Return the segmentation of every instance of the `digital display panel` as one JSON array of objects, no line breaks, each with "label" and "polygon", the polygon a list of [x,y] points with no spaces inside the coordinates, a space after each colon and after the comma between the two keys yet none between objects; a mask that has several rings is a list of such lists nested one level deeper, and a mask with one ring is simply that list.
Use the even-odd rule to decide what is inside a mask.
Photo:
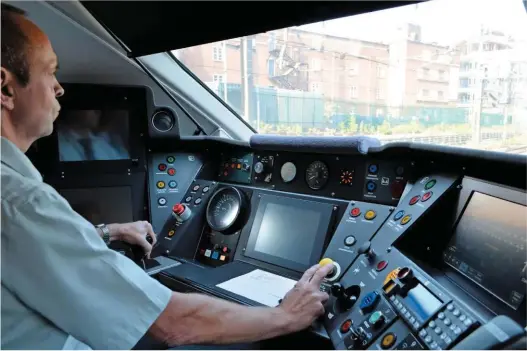
[{"label": "digital display panel", "polygon": [[73,209],[87,220],[94,225],[105,223],[124,223],[133,222],[133,218],[132,197],[131,188],[127,186],[120,187],[109,187],[87,188],[63,189],[58,192],[67,200]]},{"label": "digital display panel", "polygon": [[525,251],[527,240],[526,234],[527,230],[527,207],[478,192],[474,192],[457,226],[454,234],[448,246],[443,255],[445,262],[472,281],[479,285],[514,309],[517,309],[525,297],[527,278],[527,260]]},{"label": "digital display panel", "polygon": [[408,292],[407,296],[403,299],[407,308],[412,311],[415,317],[422,323],[425,321],[437,311],[442,304],[442,302],[438,299],[422,285],[418,284]]},{"label": "digital display panel", "polygon": [[128,111],[124,110],[82,110],[66,110],[61,112],[57,120],[57,127],[59,154],[59,161],[64,162],[92,161],[109,160],[126,160],[131,158],[130,154],[129,135],[129,120]]},{"label": "digital display panel", "polygon": [[333,206],[329,204],[269,195],[264,195],[259,204],[249,238],[245,256],[253,258],[286,268],[302,272],[318,261],[322,252],[333,210]]}]

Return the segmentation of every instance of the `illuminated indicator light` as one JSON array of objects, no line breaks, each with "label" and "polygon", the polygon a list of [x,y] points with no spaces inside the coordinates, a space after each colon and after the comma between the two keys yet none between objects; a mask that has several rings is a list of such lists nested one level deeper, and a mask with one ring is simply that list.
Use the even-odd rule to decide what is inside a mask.
[{"label": "illuminated indicator light", "polygon": [[365,215],[365,219],[370,220],[374,219],[376,216],[376,212],[372,210],[368,210]]},{"label": "illuminated indicator light", "polygon": [[387,267],[388,263],[388,262],[384,260],[382,261],[381,261],[377,264],[376,269],[379,272],[383,270]]},{"label": "illuminated indicator light", "polygon": [[228,248],[227,247],[223,247],[222,251],[225,253],[229,252],[228,251]]},{"label": "illuminated indicator light", "polygon": [[174,168],[169,168],[168,171],[167,171],[170,176],[171,176],[175,175],[176,171]]},{"label": "illuminated indicator light", "polygon": [[413,197],[412,197],[410,201],[409,202],[410,205],[413,205],[419,201],[420,197],[421,196],[417,195]]},{"label": "illuminated indicator light", "polygon": [[429,191],[424,194],[423,195],[421,201],[421,202],[425,202],[430,199],[433,194],[432,191]]},{"label": "illuminated indicator light", "polygon": [[348,332],[349,331],[352,324],[352,321],[350,319],[346,319],[341,325],[340,328],[340,332],[344,334]]},{"label": "illuminated indicator light", "polygon": [[175,231],[174,230],[170,230],[168,233],[168,236],[171,237],[175,234]]},{"label": "illuminated indicator light", "polygon": [[236,166],[237,169],[241,169],[241,164],[237,164],[237,168]]},{"label": "illuminated indicator light", "polygon": [[232,167],[234,169],[236,166],[233,162],[231,165],[231,169]]},{"label": "illuminated indicator light", "polygon": [[430,189],[436,184],[436,180],[434,179],[432,179],[427,182],[425,186],[425,190],[429,190]]},{"label": "illuminated indicator light", "polygon": [[400,225],[406,225],[411,219],[411,215],[407,215],[403,217],[400,223],[402,224]]},{"label": "illuminated indicator light", "polygon": [[223,176],[227,176],[228,174],[228,172],[226,170],[223,174],[225,175]]},{"label": "illuminated indicator light", "polygon": [[226,257],[227,256],[221,255],[220,257],[220,261],[225,261]]},{"label": "illuminated indicator light", "polygon": [[168,156],[167,158],[167,162],[171,164],[175,162],[175,157],[172,156]]},{"label": "illuminated indicator light", "polygon": [[350,213],[352,217],[356,217],[360,215],[361,213],[360,208],[357,207],[353,208],[350,212]]}]

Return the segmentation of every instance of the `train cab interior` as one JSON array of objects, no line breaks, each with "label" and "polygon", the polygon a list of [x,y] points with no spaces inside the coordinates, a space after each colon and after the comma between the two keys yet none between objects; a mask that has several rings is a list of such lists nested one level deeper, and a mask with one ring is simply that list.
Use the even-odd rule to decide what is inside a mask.
[{"label": "train cab interior", "polygon": [[149,275],[174,291],[203,293],[248,306],[276,306],[309,266],[333,262],[334,268],[320,287],[330,295],[324,315],[305,331],[272,347],[280,349],[418,350],[437,349],[526,349],[527,241],[527,36],[525,2],[515,1],[434,0],[421,2],[286,2],[70,1],[14,1],[49,37],[61,63],[57,77],[65,91],[52,135],[35,142],[27,154],[43,176],[86,219],[95,224],[148,220],[158,237],[149,260],[135,247],[114,241],[110,246],[141,266]]}]

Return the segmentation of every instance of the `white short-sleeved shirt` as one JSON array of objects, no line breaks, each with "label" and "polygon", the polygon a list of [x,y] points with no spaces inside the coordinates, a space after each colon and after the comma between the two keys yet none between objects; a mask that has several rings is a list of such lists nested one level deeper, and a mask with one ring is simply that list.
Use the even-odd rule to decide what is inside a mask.
[{"label": "white short-sleeved shirt", "polygon": [[1,144],[1,349],[131,349],[147,331],[167,305],[172,291],[149,276],[132,261],[107,247],[93,226],[71,208],[67,201],[50,186],[44,183],[40,174],[25,155],[12,143],[2,136]]}]

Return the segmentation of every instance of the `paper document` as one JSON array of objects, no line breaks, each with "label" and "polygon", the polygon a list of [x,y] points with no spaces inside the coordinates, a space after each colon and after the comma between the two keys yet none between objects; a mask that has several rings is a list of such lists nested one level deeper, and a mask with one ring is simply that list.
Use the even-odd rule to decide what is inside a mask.
[{"label": "paper document", "polygon": [[218,287],[270,307],[274,307],[278,305],[280,299],[283,299],[286,293],[291,290],[297,281],[257,269],[249,273],[242,275],[219,284],[216,286]]}]

